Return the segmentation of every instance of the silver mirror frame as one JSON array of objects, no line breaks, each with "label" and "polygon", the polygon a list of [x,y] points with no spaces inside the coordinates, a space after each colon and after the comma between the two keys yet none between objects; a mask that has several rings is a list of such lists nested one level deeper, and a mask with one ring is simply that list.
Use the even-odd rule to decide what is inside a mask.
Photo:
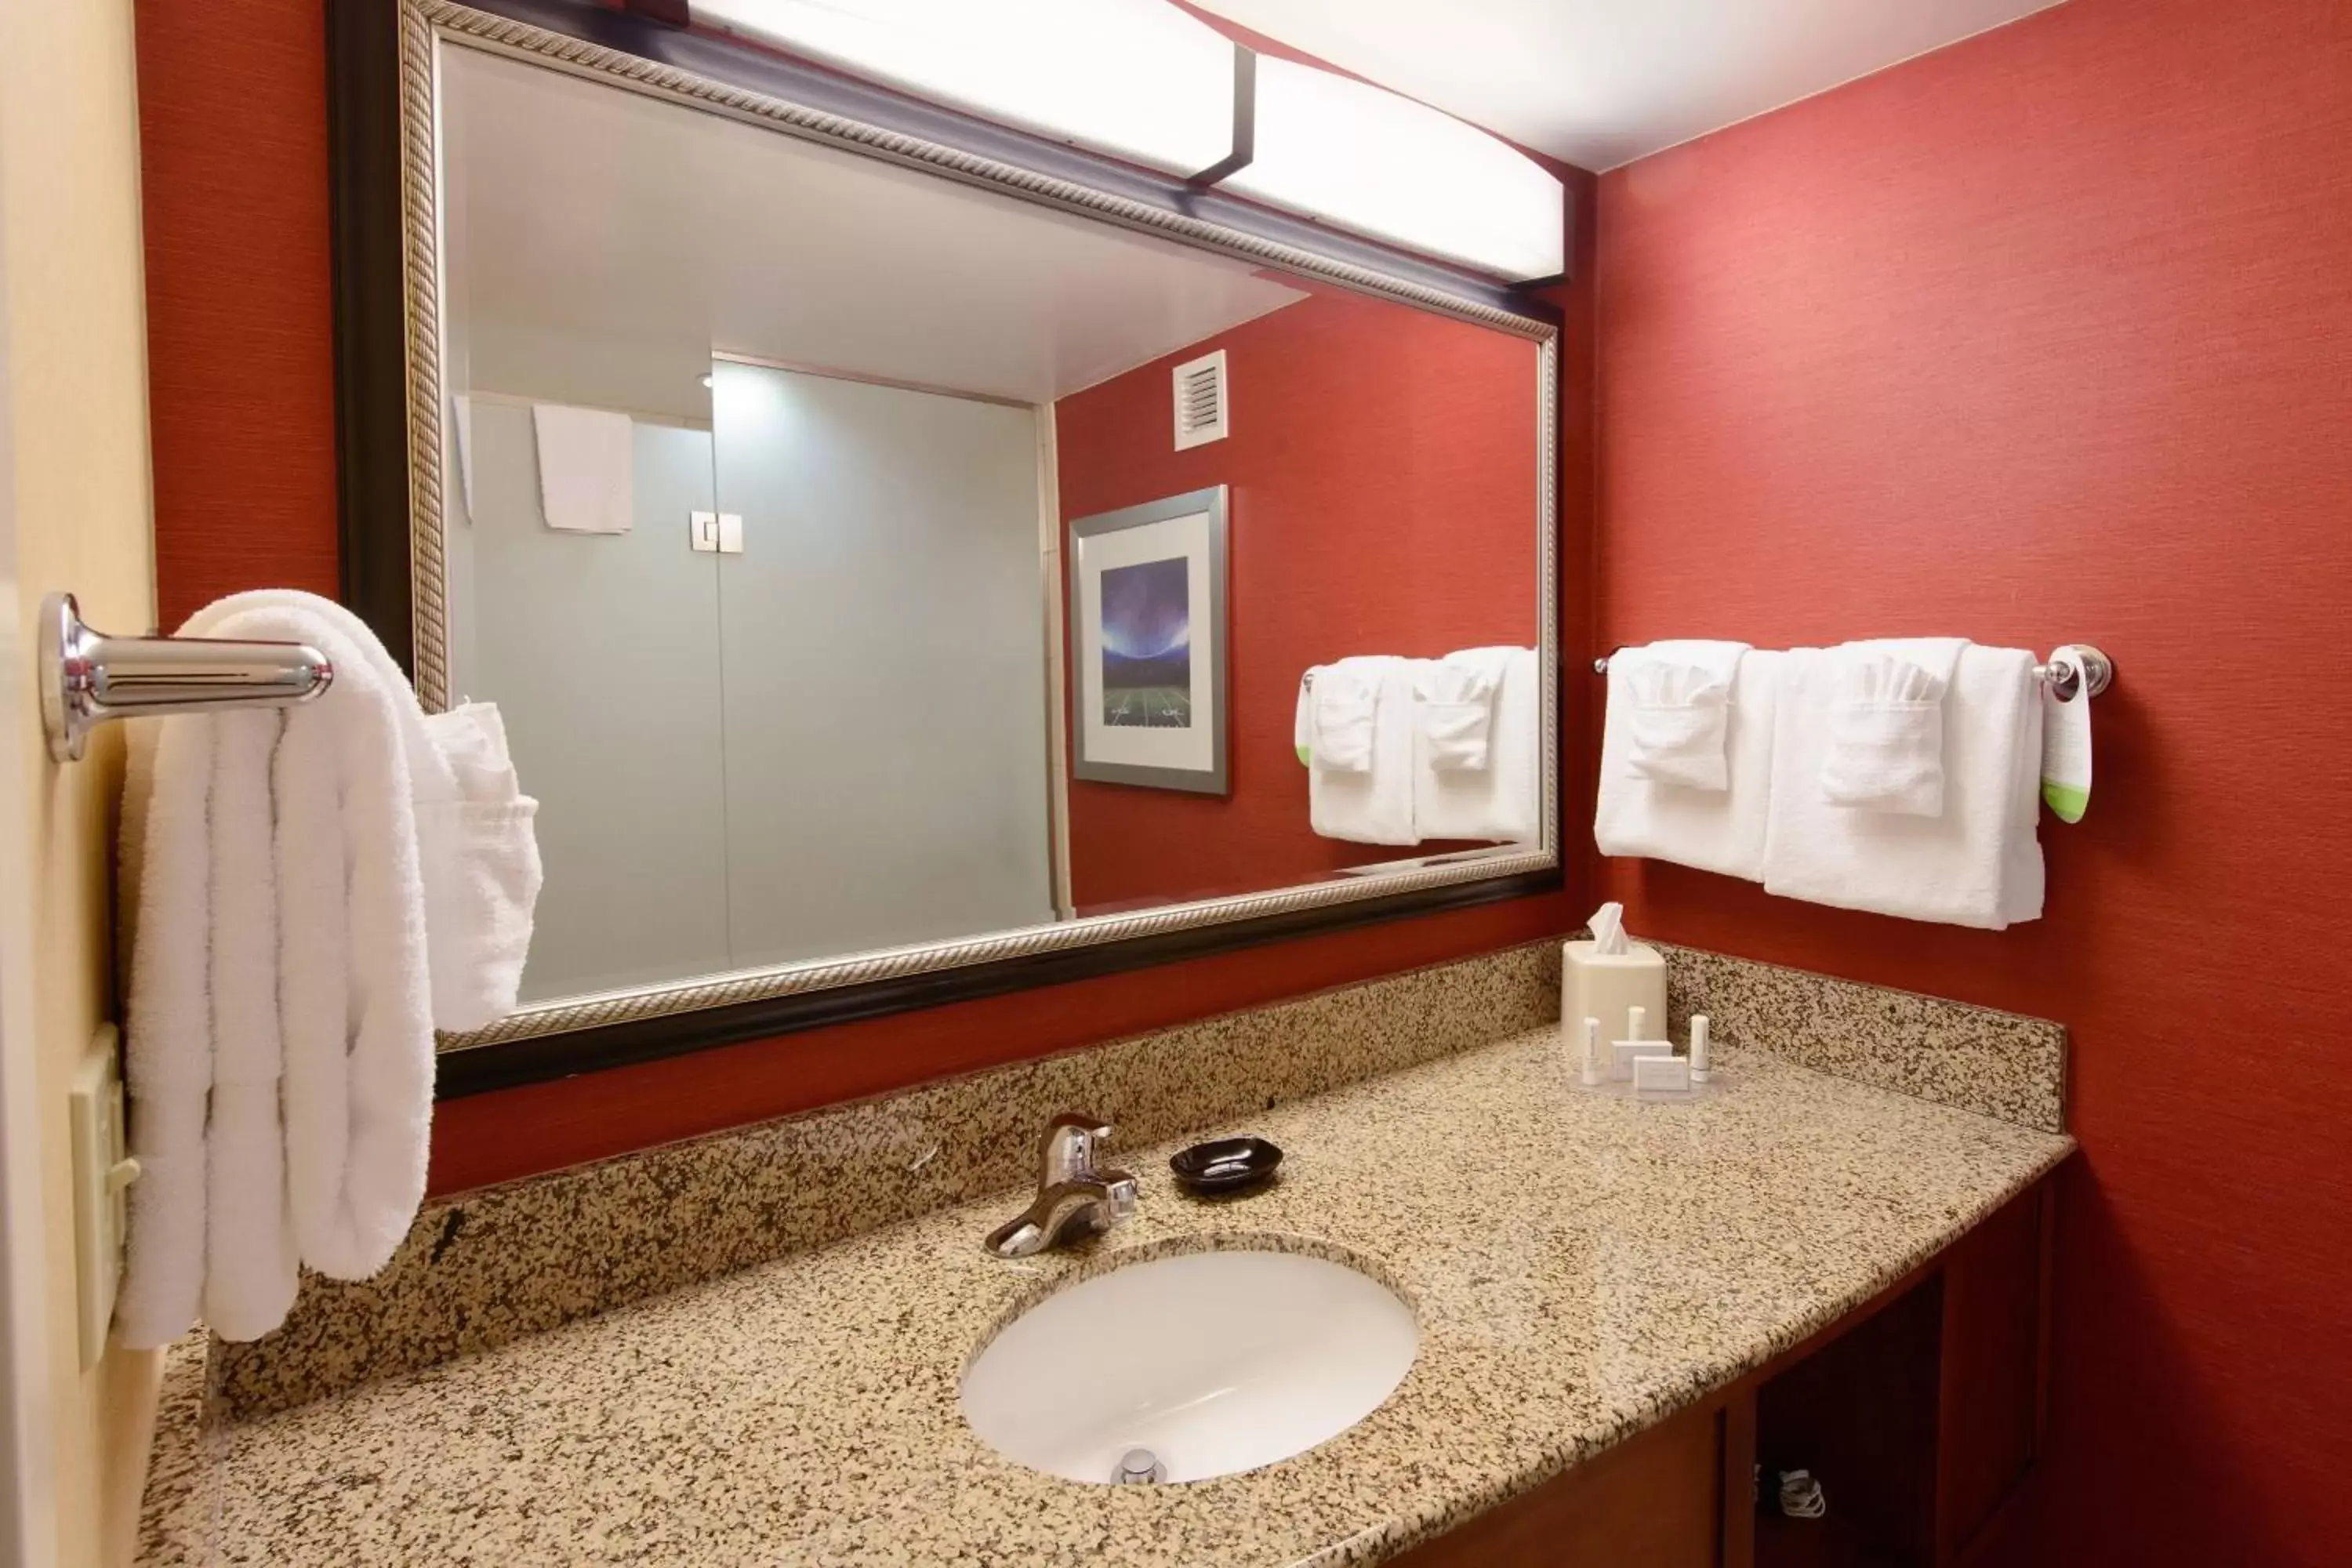
[{"label": "silver mirror frame", "polygon": [[1538,345],[1536,520],[1541,696],[1541,843],[1525,850],[1503,849],[1293,887],[709,975],[533,1004],[479,1031],[441,1037],[446,1053],[1271,916],[1286,915],[1403,893],[1554,871],[1560,866],[1558,457],[1558,326],[1467,297],[958,149],[807,107],[447,0],[399,0],[400,135],[415,687],[429,710],[449,702],[447,597],[443,542],[441,257],[437,80],[441,48],[462,46],[502,53],[672,103],[742,121],[835,149],[925,170],[1011,196],[1298,274],[1526,339]]}]

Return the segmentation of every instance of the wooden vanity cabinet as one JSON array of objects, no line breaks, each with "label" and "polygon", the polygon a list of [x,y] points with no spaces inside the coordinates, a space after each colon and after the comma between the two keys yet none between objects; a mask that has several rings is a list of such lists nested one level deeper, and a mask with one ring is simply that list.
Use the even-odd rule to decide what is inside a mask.
[{"label": "wooden vanity cabinet", "polygon": [[[2046,1403],[2052,1194],[2046,1180],[1977,1226],[1940,1256],[1853,1313],[1727,1387],[1544,1486],[1412,1551],[1397,1561],[1412,1568],[1956,1568],[2031,1468],[2042,1440]],[[1786,1519],[1777,1509],[1777,1469],[1808,1468],[1823,1485],[1828,1512],[1820,1520]]]}]

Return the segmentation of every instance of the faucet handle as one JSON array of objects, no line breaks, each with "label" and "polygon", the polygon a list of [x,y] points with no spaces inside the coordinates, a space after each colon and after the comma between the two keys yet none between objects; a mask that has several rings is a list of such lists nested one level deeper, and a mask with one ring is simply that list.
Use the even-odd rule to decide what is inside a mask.
[{"label": "faucet handle", "polygon": [[1049,1186],[1089,1174],[1095,1167],[1097,1144],[1108,1137],[1113,1128],[1096,1116],[1066,1111],[1051,1119],[1041,1142],[1041,1186]]}]

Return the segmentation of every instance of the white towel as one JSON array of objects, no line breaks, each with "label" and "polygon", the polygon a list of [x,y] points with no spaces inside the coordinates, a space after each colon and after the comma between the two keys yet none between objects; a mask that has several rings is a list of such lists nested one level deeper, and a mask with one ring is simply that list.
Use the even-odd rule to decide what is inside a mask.
[{"label": "white towel", "polygon": [[[341,674],[363,662],[393,701],[410,789],[427,904],[434,1028],[450,1033],[476,1030],[515,1008],[542,871],[535,839],[536,800],[520,794],[499,711],[494,704],[468,702],[441,714],[425,715],[394,661],[366,625],[331,601],[297,590],[263,590],[231,595],[200,611],[184,628],[187,635],[251,637],[304,641],[320,648]],[[229,616],[268,614],[309,626],[315,636],[288,632],[217,630]]]},{"label": "white towel", "polygon": [[1491,718],[1484,768],[1446,766],[1424,732],[1417,738],[1413,784],[1415,830],[1422,839],[1477,839],[1520,843],[1540,842],[1540,773],[1542,671],[1536,650],[1523,647],[1496,647],[1455,651],[1436,663],[1492,675]]},{"label": "white towel", "polygon": [[1969,646],[1959,653],[1945,702],[1943,813],[1937,818],[1847,808],[1830,803],[1819,784],[1837,688],[1837,666],[1817,649],[1790,655],[1778,716],[1763,884],[1774,894],[1913,919],[1997,930],[2041,915],[2045,874],[2036,832],[2042,716],[2031,651]]},{"label": "white towel", "polygon": [[[1295,731],[1308,747],[1310,826],[1319,837],[1392,846],[1419,842],[1414,828],[1413,733],[1411,661],[1388,656],[1356,656],[1311,669],[1301,682]],[[1323,752],[1327,692],[1354,695],[1370,692],[1369,742],[1360,769],[1345,765],[1357,759],[1351,751],[1334,760]],[[1349,711],[1335,707],[1328,721],[1335,726],[1349,719]]]},{"label": "white towel", "polygon": [[1940,816],[1944,802],[1942,749],[1946,716],[1944,705],[1966,638],[1876,639],[1841,645],[1826,654],[1832,688],[1829,729],[1818,785],[1827,800],[1841,806],[1914,816]]},{"label": "white towel", "polygon": [[1373,668],[1351,670],[1337,665],[1321,669],[1308,684],[1310,766],[1328,773],[1361,773],[1370,771],[1374,760],[1381,675]]},{"label": "white towel", "polygon": [[1633,770],[1633,661],[1612,657],[1610,663],[1595,825],[1596,844],[1602,854],[1663,859],[1752,881],[1762,879],[1769,796],[1772,787],[1775,710],[1785,654],[1762,649],[1739,654],[1733,669],[1724,716],[1725,788],[1703,789],[1646,778]]},{"label": "white towel", "polygon": [[1627,695],[1629,749],[1625,764],[1635,775],[1658,783],[1720,792],[1728,786],[1727,739],[1729,695],[1738,665],[1749,645],[1723,640],[1670,639],[1621,651],[1611,659],[1612,673],[1622,666],[1626,679],[1616,687]]},{"label": "white towel", "polygon": [[1439,659],[1417,661],[1413,681],[1417,728],[1417,766],[1438,771],[1483,771],[1489,766],[1496,700],[1507,658],[1514,651],[1506,647],[1462,650]]},{"label": "white towel", "polygon": [[295,710],[176,717],[135,727],[125,806],[124,869],[137,886],[131,944],[129,1073],[133,1152],[140,1159],[119,1322],[127,1345],[147,1349],[180,1335],[198,1311],[226,1338],[253,1339],[277,1326],[293,1300],[296,1259],[340,1279],[368,1279],[382,1268],[404,1236],[423,1194],[433,1081],[434,968],[427,948],[444,947],[454,973],[467,931],[432,932],[429,911],[464,900],[433,889],[420,847],[416,775],[458,799],[457,769],[440,752],[407,686],[365,626],[332,603],[299,594],[240,595],[197,614],[184,635],[309,642],[335,664],[335,683],[316,701]]},{"label": "white towel", "polygon": [[543,517],[551,530],[618,534],[631,530],[634,514],[633,426],[627,415],[604,410],[544,404],[532,405]]},{"label": "white towel", "polygon": [[452,795],[418,795],[417,812],[420,853],[425,868],[435,1027],[460,1033],[487,1026],[515,1009],[543,873],[535,838],[536,800],[520,794],[499,710],[490,703],[467,703],[424,721],[438,766],[416,770],[420,780],[429,773],[436,791],[446,777]]},{"label": "white towel", "polygon": [[136,867],[134,926],[128,973],[125,1069],[131,1101],[130,1151],[141,1164],[141,1178],[129,1188],[129,1247],[117,1300],[118,1324],[130,1349],[155,1348],[178,1337],[201,1312],[206,1266],[206,1120],[214,1068],[208,948],[212,912],[208,819],[215,726],[204,721],[162,725],[144,720],[131,722],[124,816],[140,826],[125,832],[124,868]]}]

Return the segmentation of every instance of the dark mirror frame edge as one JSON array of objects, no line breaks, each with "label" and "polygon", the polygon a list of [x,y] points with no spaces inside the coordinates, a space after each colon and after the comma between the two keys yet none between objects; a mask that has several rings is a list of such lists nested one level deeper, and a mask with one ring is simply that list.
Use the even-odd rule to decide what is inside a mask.
[{"label": "dark mirror frame edge", "polygon": [[[401,200],[399,0],[326,0],[341,595],[406,670],[413,660],[406,304]],[[548,1035],[442,1053],[437,1059],[436,1098],[458,1098],[778,1036],[1559,890],[1565,885],[1565,855],[1549,869]],[[948,110],[755,48],[581,0],[477,0],[474,9],[1171,210],[1557,326],[1560,313],[1526,291],[1559,279],[1514,288],[1411,254],[1335,232],[1230,195]]]}]

